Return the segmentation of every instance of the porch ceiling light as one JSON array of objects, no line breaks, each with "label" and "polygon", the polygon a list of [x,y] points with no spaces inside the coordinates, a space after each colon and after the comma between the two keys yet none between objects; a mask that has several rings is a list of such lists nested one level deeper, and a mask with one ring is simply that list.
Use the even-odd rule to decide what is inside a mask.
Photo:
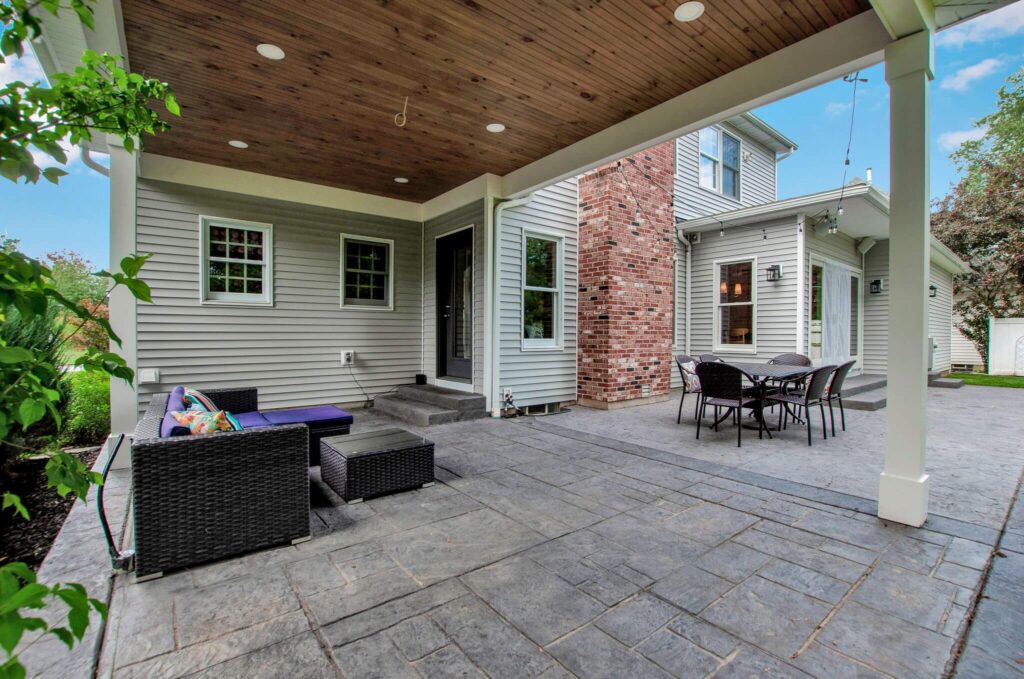
[{"label": "porch ceiling light", "polygon": [[700,18],[703,14],[705,10],[705,6],[702,2],[694,1],[688,1],[679,5],[674,12],[674,17],[677,22],[691,22]]},{"label": "porch ceiling light", "polygon": [[270,60],[283,60],[285,57],[285,53],[283,49],[276,45],[268,43],[264,43],[257,45],[256,50],[262,56]]},{"label": "porch ceiling light", "polygon": [[505,131],[506,127],[503,123],[488,123],[485,128],[488,132],[493,133],[500,133]]},{"label": "porch ceiling light", "polygon": [[247,149],[249,146],[249,144],[243,141],[239,140],[231,140],[227,143],[231,146],[238,149]]},{"label": "porch ceiling light", "polygon": [[395,177],[393,182],[400,184],[405,184],[409,183],[409,179],[405,177]]}]

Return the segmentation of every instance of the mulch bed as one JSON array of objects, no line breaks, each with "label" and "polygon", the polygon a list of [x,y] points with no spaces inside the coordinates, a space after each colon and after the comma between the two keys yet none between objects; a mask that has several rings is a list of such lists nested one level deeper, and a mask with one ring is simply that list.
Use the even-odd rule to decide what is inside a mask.
[{"label": "mulch bed", "polygon": [[[74,495],[62,498],[46,484],[45,459],[22,459],[12,465],[0,482],[0,490],[12,492],[18,495],[29,512],[32,519],[27,522],[10,510],[0,513],[0,564],[16,561],[26,562],[34,571],[42,563],[75,501]],[[68,451],[85,462],[88,467],[92,466],[101,451],[99,447]]]}]

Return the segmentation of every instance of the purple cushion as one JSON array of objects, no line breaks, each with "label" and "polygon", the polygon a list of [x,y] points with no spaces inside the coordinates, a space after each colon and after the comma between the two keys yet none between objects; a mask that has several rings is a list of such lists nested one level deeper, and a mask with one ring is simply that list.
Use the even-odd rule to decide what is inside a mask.
[{"label": "purple cushion", "polygon": [[191,434],[190,428],[184,426],[168,411],[163,418],[160,428],[160,438],[178,436],[186,436]]},{"label": "purple cushion", "polygon": [[234,413],[232,414],[241,426],[243,430],[261,427],[272,426],[272,423],[265,418],[260,412],[254,411],[243,413]]},{"label": "purple cushion", "polygon": [[351,414],[334,406],[326,405],[298,409],[263,412],[262,415],[271,423],[277,425],[300,423],[315,425],[319,428],[334,426],[351,425],[354,419]]},{"label": "purple cushion", "polygon": [[168,398],[166,412],[168,413],[172,411],[184,411],[188,409],[184,404],[184,392],[185,390],[183,386],[176,386],[170,393]]}]

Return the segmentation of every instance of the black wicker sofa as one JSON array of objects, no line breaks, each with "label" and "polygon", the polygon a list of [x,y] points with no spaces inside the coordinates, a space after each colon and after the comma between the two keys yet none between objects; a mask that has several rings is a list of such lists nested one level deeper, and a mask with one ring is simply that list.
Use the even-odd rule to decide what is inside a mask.
[{"label": "black wicker sofa", "polygon": [[[171,393],[154,394],[147,410],[136,426],[132,446],[133,511],[137,577],[143,577],[280,544],[305,540],[310,534],[309,463],[312,428],[304,423],[275,424],[202,435],[169,435],[161,430]],[[258,412],[258,396],[256,388],[203,390],[218,408],[235,413]],[[314,423],[318,449],[320,436],[348,433],[348,425],[327,427]]]}]

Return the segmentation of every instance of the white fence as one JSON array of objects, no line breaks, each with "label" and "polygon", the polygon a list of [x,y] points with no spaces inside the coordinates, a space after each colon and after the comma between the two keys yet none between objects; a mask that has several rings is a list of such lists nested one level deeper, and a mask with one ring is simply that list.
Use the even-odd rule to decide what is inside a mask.
[{"label": "white fence", "polygon": [[999,319],[991,318],[990,323],[989,354],[989,374],[996,375],[1024,375],[1024,318],[1003,318]]}]

